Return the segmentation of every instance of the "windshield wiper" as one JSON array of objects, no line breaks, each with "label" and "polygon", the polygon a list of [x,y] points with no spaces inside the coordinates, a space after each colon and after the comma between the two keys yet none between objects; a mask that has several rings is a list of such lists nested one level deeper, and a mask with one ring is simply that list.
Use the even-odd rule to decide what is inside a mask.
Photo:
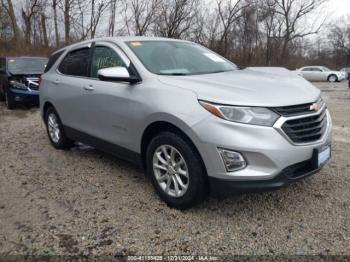
[{"label": "windshield wiper", "polygon": [[183,73],[167,73],[165,74],[159,74],[161,75],[176,76],[186,76],[189,74]]}]

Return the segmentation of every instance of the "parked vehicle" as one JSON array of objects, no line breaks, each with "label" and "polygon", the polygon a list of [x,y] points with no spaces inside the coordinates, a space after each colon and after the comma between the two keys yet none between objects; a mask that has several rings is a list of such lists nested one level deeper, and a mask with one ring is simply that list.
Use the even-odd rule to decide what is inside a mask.
[{"label": "parked vehicle", "polygon": [[299,75],[310,81],[324,81],[335,82],[339,82],[346,79],[346,75],[344,72],[331,70],[326,67],[322,66],[307,66],[296,70]]},{"label": "parked vehicle", "polygon": [[73,141],[80,141],[139,164],[144,167],[157,193],[168,205],[182,209],[190,207],[200,202],[210,193],[270,190],[282,187],[319,171],[331,157],[331,117],[318,89],[293,72],[275,70],[273,74],[249,69],[241,70],[234,64],[204,47],[191,42],[161,38],[126,37],[122,38],[106,38],[87,41],[73,45],[58,51],[50,58],[48,71],[43,75],[40,90],[41,111],[51,143],[57,149],[71,148]]},{"label": "parked vehicle", "polygon": [[44,72],[48,59],[43,57],[4,57],[0,59],[0,100],[5,100],[8,109],[13,109],[17,103],[26,103],[38,105],[39,101],[39,91],[38,91],[40,75]]},{"label": "parked vehicle", "polygon": [[344,68],[340,70],[340,71],[345,73],[346,75],[346,79],[349,80],[350,80],[350,68]]}]

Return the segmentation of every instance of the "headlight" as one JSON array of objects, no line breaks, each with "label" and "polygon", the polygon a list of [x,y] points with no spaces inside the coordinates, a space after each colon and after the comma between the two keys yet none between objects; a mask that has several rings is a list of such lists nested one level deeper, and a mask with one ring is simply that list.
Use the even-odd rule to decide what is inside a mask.
[{"label": "headlight", "polygon": [[28,88],[25,84],[12,80],[8,83],[11,83],[9,84],[16,88],[23,89],[28,89]]},{"label": "headlight", "polygon": [[205,101],[199,101],[200,104],[208,111],[216,116],[229,121],[247,124],[265,126],[273,126],[279,117],[279,115],[272,111],[266,108],[258,107],[244,107],[221,105],[212,103]]}]

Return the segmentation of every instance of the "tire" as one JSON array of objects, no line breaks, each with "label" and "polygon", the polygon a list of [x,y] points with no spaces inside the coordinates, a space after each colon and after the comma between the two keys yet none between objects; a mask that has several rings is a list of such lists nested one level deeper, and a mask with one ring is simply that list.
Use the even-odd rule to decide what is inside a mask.
[{"label": "tire", "polygon": [[12,93],[6,90],[5,93],[5,103],[7,107],[7,109],[11,110],[15,108],[16,104],[16,102],[15,102],[12,94],[10,94]]},{"label": "tire", "polygon": [[5,101],[5,94],[4,93],[0,91],[0,101]]},{"label": "tire", "polygon": [[51,108],[48,108],[45,114],[45,122],[48,136],[51,143],[55,148],[60,150],[67,149],[71,148],[74,145],[74,141],[73,141],[66,136],[65,133],[62,123],[56,111],[53,107],[49,107]]},{"label": "tire", "polygon": [[[189,142],[181,136],[171,132],[165,132],[157,135],[152,139],[147,148],[146,155],[146,170],[159,197],[169,206],[183,210],[194,206],[204,201],[208,193],[207,180],[204,166],[198,153]],[[165,156],[164,149],[165,149],[169,158]],[[167,164],[163,163],[166,158]],[[155,167],[155,165],[159,166],[162,168]],[[169,157],[173,154],[173,158]],[[185,174],[187,171],[187,178]],[[178,182],[180,178],[181,183]],[[177,184],[177,191],[175,184]]]},{"label": "tire", "polygon": [[328,81],[333,83],[338,82],[338,77],[336,75],[332,74],[333,75],[328,76]]}]

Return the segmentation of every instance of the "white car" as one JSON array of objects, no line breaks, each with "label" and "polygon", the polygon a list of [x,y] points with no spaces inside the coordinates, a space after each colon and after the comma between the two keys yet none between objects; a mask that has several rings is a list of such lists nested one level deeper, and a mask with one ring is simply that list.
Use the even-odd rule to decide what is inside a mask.
[{"label": "white car", "polygon": [[345,72],[346,76],[349,81],[350,77],[350,68],[348,67],[349,68],[344,68],[339,71],[344,72]]},{"label": "white car", "polygon": [[331,70],[326,67],[322,66],[307,66],[296,70],[299,75],[310,81],[321,81],[338,82],[342,81],[346,79],[346,73],[344,72]]}]

